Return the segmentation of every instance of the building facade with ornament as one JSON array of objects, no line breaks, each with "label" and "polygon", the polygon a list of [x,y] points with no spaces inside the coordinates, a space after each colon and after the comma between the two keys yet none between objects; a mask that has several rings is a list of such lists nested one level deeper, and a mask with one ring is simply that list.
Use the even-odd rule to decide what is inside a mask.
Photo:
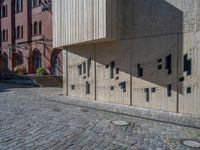
[{"label": "building facade with ornament", "polygon": [[31,74],[35,74],[38,67],[42,67],[46,69],[48,74],[52,74],[60,76],[62,75],[62,54],[60,49],[53,49],[52,44],[52,21],[51,0],[1,0],[0,3],[0,65],[0,69],[1,73],[9,72],[13,72],[16,66],[23,65],[26,69],[26,73]]}]

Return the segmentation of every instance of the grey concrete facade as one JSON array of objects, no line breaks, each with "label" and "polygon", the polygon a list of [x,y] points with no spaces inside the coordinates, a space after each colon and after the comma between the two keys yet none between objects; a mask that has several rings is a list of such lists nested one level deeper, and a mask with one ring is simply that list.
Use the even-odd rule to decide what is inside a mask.
[{"label": "grey concrete facade", "polygon": [[[93,100],[106,101],[124,104],[185,114],[200,115],[200,89],[199,85],[200,71],[199,51],[200,47],[200,0],[106,0],[98,0],[100,5],[96,5],[95,1],[89,0],[81,1],[84,5],[83,10],[85,13],[90,7],[91,11],[83,14],[82,18],[84,22],[82,25],[88,28],[82,28],[76,31],[76,24],[81,23],[76,19],[76,15],[69,17],[63,16],[59,18],[64,8],[68,8],[66,13],[70,13],[78,11],[78,6],[80,6],[80,0],[74,0],[73,3],[70,0],[54,1],[54,7],[53,11],[54,15],[54,47],[63,47],[66,54],[64,69],[66,70],[64,84],[64,90],[67,95]],[[82,37],[81,30],[88,31],[88,35],[84,33],[84,37],[77,40],[70,40],[77,36]],[[96,18],[93,11],[99,11],[98,14],[104,16],[98,21],[94,21]],[[98,31],[102,31],[105,36],[95,36]],[[64,25],[63,22],[69,22],[70,26]],[[94,22],[98,24],[98,30],[93,23]],[[103,26],[100,22],[104,19]],[[88,15],[92,18],[87,19]],[[91,39],[89,35],[93,35]]]}]

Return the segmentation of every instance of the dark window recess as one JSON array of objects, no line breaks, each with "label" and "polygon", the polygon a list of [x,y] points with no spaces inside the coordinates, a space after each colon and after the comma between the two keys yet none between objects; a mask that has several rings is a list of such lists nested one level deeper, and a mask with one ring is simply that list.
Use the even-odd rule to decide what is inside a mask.
[{"label": "dark window recess", "polygon": [[113,79],[114,77],[114,72],[115,62],[113,60],[110,64],[110,78]]},{"label": "dark window recess", "polygon": [[138,77],[142,77],[143,75],[143,67],[142,69],[140,64],[138,64],[137,69],[138,73]]},{"label": "dark window recess", "polygon": [[146,101],[149,102],[150,101],[150,97],[149,94],[150,96],[149,89],[149,88],[145,88],[144,90],[146,97]]},{"label": "dark window recess", "polygon": [[86,79],[86,76],[84,76],[83,79]]},{"label": "dark window recess", "polygon": [[161,63],[162,61],[162,59],[160,59],[156,62]]},{"label": "dark window recess", "polygon": [[178,80],[181,82],[185,81],[184,80],[184,77],[182,77]]},{"label": "dark window recess", "polygon": [[191,87],[187,87],[187,92],[188,94],[192,93],[192,88]]},{"label": "dark window recess", "polygon": [[173,85],[169,84],[167,86],[167,96],[170,97],[172,96],[172,86]]},{"label": "dark window recess", "polygon": [[114,90],[114,86],[111,86],[110,89],[112,92]]},{"label": "dark window recess", "polygon": [[126,81],[122,82],[121,83],[120,81],[119,86],[123,91],[124,92],[126,92]]},{"label": "dark window recess", "polygon": [[192,74],[192,59],[188,59],[188,55],[186,55],[188,54],[184,55],[184,72],[188,72],[187,73],[188,76]]},{"label": "dark window recess", "polygon": [[154,87],[155,88],[151,88],[151,92],[154,93],[156,92],[156,88]]},{"label": "dark window recess", "polygon": [[161,70],[162,69],[162,65],[158,65],[158,70]]},{"label": "dark window recess", "polygon": [[90,73],[91,63],[91,59],[90,57],[87,61],[87,76],[90,77]]},{"label": "dark window recess", "polygon": [[119,80],[119,77],[116,77],[116,80]]},{"label": "dark window recess", "polygon": [[75,89],[75,85],[71,85],[71,89],[74,90]]},{"label": "dark window recess", "polygon": [[172,55],[171,54],[167,56],[166,55],[165,62],[165,69],[168,70],[168,75],[172,73]]},{"label": "dark window recess", "polygon": [[83,65],[83,74],[86,74],[86,62],[84,62]]},{"label": "dark window recess", "polygon": [[90,83],[88,82],[86,82],[86,94],[90,94]]},{"label": "dark window recess", "polygon": [[116,74],[119,74],[119,68],[116,68]]},{"label": "dark window recess", "polygon": [[109,66],[108,63],[105,67],[106,69],[110,67]]},{"label": "dark window recess", "polygon": [[82,65],[78,65],[78,69],[79,75],[82,75]]}]

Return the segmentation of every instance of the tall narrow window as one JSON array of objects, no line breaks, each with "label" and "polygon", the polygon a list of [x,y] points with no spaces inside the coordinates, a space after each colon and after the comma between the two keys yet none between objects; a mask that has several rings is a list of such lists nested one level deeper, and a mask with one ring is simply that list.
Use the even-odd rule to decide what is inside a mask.
[{"label": "tall narrow window", "polygon": [[169,84],[167,86],[167,96],[170,97],[172,96],[172,86],[173,85]]},{"label": "tall narrow window", "polygon": [[165,69],[169,70],[168,71],[168,75],[172,73],[172,55],[171,54],[167,56],[166,55],[165,62]]},{"label": "tall narrow window", "polygon": [[17,13],[22,11],[23,5],[23,1],[21,0],[16,0],[16,5],[15,3],[16,9],[16,11]]},{"label": "tall narrow window", "polygon": [[5,17],[6,15],[6,8],[3,4],[2,9],[2,17]]},{"label": "tall narrow window", "polygon": [[21,26],[21,38],[23,38],[23,26]]},{"label": "tall narrow window", "polygon": [[149,97],[150,92],[149,88],[145,88],[144,90],[146,98],[146,101],[149,102],[150,100],[150,95]]},{"label": "tall narrow window", "polygon": [[20,26],[17,26],[17,34],[16,32],[17,35],[16,36],[18,40],[20,37]]},{"label": "tall narrow window", "polygon": [[86,85],[86,94],[90,94],[90,84],[87,80]]},{"label": "tall narrow window", "polygon": [[3,30],[3,38],[2,38],[5,43],[6,36],[5,38],[6,34],[6,32],[7,31]]},{"label": "tall narrow window", "polygon": [[6,41],[8,41],[8,29],[6,29]]},{"label": "tall narrow window", "polygon": [[143,75],[143,67],[142,69],[140,64],[138,64],[137,69],[138,77],[142,77]]},{"label": "tall narrow window", "polygon": [[112,61],[110,64],[110,78],[113,79],[114,77],[114,73],[115,61]]},{"label": "tall narrow window", "polygon": [[43,33],[42,32],[42,22],[40,20],[39,25],[39,34]]},{"label": "tall narrow window", "polygon": [[37,0],[32,0],[32,7],[36,7],[37,5]]},{"label": "tall narrow window", "polygon": [[192,74],[192,59],[188,59],[188,55],[186,55],[188,54],[184,55],[184,72],[188,72],[187,73],[188,76]]},{"label": "tall narrow window", "polygon": [[83,74],[87,73],[86,72],[86,62],[84,62],[83,65]]},{"label": "tall narrow window", "polygon": [[34,22],[34,26],[33,31],[34,29],[34,35],[37,35],[38,33],[38,23],[36,22]]},{"label": "tall narrow window", "polygon": [[82,75],[82,65],[78,65],[78,69],[79,75]]},{"label": "tall narrow window", "polygon": [[90,73],[91,63],[91,59],[90,57],[87,61],[87,76],[90,77]]}]

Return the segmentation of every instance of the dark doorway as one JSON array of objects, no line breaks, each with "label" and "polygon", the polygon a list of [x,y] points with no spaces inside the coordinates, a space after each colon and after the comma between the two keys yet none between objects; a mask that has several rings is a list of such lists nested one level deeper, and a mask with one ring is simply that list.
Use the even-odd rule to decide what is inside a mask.
[{"label": "dark doorway", "polygon": [[36,70],[40,67],[42,66],[42,61],[41,54],[39,50],[35,50],[33,56],[33,73],[36,73]]},{"label": "dark doorway", "polygon": [[18,52],[16,55],[16,66],[22,65],[23,63],[23,56],[22,52]]},{"label": "dark doorway", "polygon": [[54,56],[52,60],[52,74],[57,76],[61,76],[62,75],[61,70],[61,61],[58,56]]},{"label": "dark doorway", "polygon": [[2,59],[2,71],[4,72],[8,71],[8,58],[7,54],[4,53]]}]

